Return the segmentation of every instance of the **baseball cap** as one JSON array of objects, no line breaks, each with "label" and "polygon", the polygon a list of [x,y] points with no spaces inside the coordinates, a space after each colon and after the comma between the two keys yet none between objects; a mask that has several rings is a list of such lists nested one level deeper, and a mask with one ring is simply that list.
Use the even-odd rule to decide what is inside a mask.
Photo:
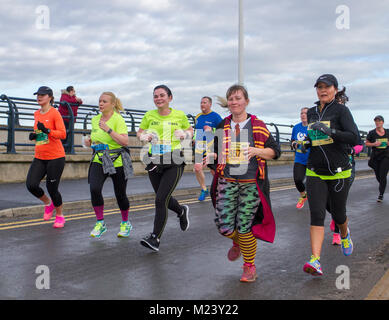
[{"label": "baseball cap", "polygon": [[39,87],[38,91],[34,93],[34,95],[38,95],[36,94],[43,95],[48,94],[49,96],[53,96],[53,92],[52,89],[46,86],[43,86]]},{"label": "baseball cap", "polygon": [[338,88],[338,82],[335,76],[331,74],[323,74],[317,79],[315,84],[314,87],[317,87],[318,83],[322,82],[330,86],[333,85],[334,85],[335,88]]},{"label": "baseball cap", "polygon": [[383,121],[384,123],[384,119],[383,116],[379,115],[377,115],[374,119],[374,121],[379,120],[379,121]]}]

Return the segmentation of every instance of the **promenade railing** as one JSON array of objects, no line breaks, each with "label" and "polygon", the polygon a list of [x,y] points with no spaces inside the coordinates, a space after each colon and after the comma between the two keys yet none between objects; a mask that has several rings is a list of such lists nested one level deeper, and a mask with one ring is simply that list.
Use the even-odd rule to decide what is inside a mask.
[{"label": "promenade railing", "polygon": [[[5,146],[6,153],[17,153],[17,147],[33,147],[34,143],[25,143],[16,138],[16,132],[26,132],[27,137],[29,132],[33,132],[34,118],[34,112],[40,108],[35,99],[31,99],[16,97],[12,97],[2,94],[0,97],[0,131],[7,131],[6,139],[0,140],[0,146]],[[63,144],[67,154],[76,154],[76,148],[81,148],[82,144],[76,144],[75,136],[86,135],[90,134],[91,128],[91,120],[95,115],[99,114],[99,107],[95,105],[82,104],[78,108],[77,113],[77,117],[74,117],[71,103],[55,101],[53,107],[58,108],[61,104],[67,108],[69,116],[63,116],[64,120],[68,120],[69,124],[67,131],[67,142]],[[271,122],[266,124],[276,141],[282,148],[284,152],[293,152],[289,149],[291,132],[293,125],[281,124]],[[147,110],[143,110],[132,108],[124,108],[122,115],[129,129],[128,136],[135,137],[141,121]],[[186,114],[191,125],[195,126],[195,117],[191,114]],[[135,144],[130,144],[130,148],[138,149],[143,147]],[[361,131],[361,135],[362,139],[366,137],[366,132]]]}]

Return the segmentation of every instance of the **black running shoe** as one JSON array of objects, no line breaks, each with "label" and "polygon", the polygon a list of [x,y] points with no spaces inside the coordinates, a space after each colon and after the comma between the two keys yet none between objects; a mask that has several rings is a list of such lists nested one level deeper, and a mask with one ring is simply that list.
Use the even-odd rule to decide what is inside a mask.
[{"label": "black running shoe", "polygon": [[160,241],[158,237],[155,234],[151,233],[151,234],[141,240],[140,243],[144,246],[152,250],[157,252],[159,251],[159,247]]},{"label": "black running shoe", "polygon": [[383,195],[380,194],[378,197],[377,202],[382,202],[383,200]]},{"label": "black running shoe", "polygon": [[183,205],[182,208],[182,212],[180,216],[179,215],[180,227],[182,231],[186,231],[189,227],[189,208],[187,205]]}]

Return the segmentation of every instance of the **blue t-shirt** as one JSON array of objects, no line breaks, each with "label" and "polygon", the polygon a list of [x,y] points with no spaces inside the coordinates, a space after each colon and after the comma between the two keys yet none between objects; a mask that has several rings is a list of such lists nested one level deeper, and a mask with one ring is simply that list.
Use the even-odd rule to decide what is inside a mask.
[{"label": "blue t-shirt", "polygon": [[[196,116],[195,133],[195,152],[200,154],[204,154],[212,148],[214,137],[214,131],[218,125],[222,120],[221,116],[217,113],[213,111],[206,114],[201,113]],[[204,126],[208,126],[214,129],[210,132],[208,131],[204,131]]]},{"label": "blue t-shirt", "polygon": [[[300,123],[293,127],[291,138],[291,140],[302,141],[308,136],[308,126],[304,126],[302,125],[304,124]],[[295,153],[295,162],[300,163],[304,165],[306,165],[309,154],[309,148],[306,153],[302,153],[300,144]]]}]

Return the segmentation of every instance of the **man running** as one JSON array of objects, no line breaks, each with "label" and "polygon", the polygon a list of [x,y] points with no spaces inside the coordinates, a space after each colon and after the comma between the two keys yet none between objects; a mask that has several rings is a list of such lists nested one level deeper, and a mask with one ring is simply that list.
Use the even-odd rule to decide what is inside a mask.
[{"label": "man running", "polygon": [[297,189],[300,193],[300,197],[296,206],[297,210],[303,208],[304,204],[307,199],[307,195],[305,186],[304,182],[306,174],[306,167],[307,161],[309,154],[309,148],[307,152],[305,148],[304,149],[303,143],[308,135],[307,127],[308,129],[307,115],[308,107],[303,107],[300,112],[300,116],[301,122],[294,126],[292,132],[291,139],[291,143],[292,149],[296,150],[295,155],[293,173],[294,181]]},{"label": "man running", "polygon": [[203,159],[206,155],[208,150],[210,150],[213,144],[214,138],[214,132],[216,127],[222,120],[221,116],[217,113],[211,110],[212,103],[212,99],[208,96],[204,96],[201,100],[200,108],[202,112],[196,116],[195,133],[194,144],[195,142],[195,160],[194,169],[196,176],[201,188],[201,192],[198,200],[203,202],[209,194],[209,192],[205,182],[205,177],[203,169]]}]

